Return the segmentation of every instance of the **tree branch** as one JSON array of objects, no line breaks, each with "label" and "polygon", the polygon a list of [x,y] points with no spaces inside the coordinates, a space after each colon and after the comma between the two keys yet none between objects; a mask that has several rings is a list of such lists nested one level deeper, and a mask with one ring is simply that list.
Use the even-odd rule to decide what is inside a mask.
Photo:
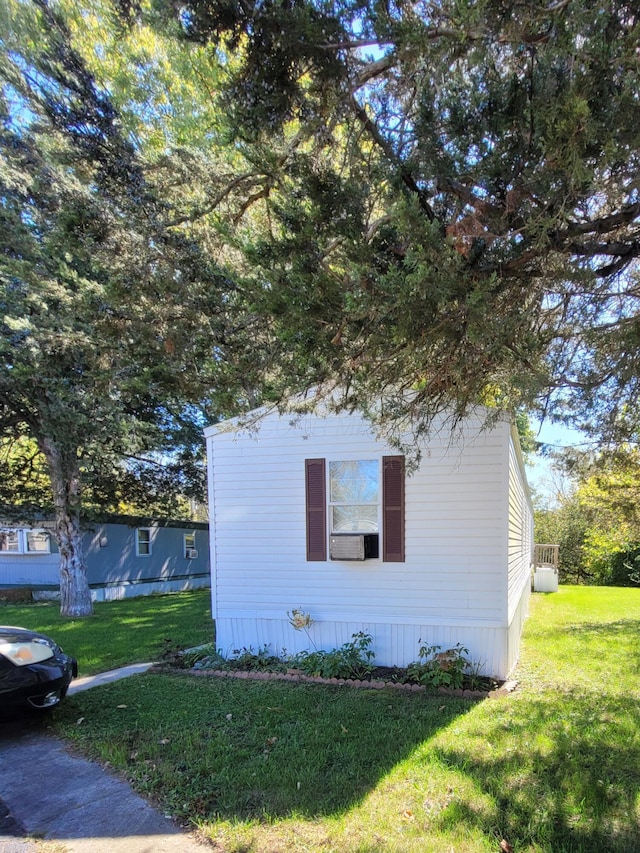
[{"label": "tree branch", "polygon": [[574,243],[567,244],[567,248],[574,253],[591,257],[600,256],[626,257],[630,256],[635,257],[640,253],[640,243],[636,240],[628,242],[596,242]]},{"label": "tree branch", "polygon": [[421,190],[412,174],[407,170],[405,166],[382,135],[376,125],[367,114],[366,109],[359,104],[353,94],[350,99],[351,106],[356,116],[362,125],[368,132],[375,143],[383,152],[389,161],[398,169],[400,177],[405,186],[417,197],[420,206],[431,223],[435,220],[435,214],[429,203],[427,194]]},{"label": "tree branch", "polygon": [[640,202],[624,205],[620,210],[611,215],[580,223],[571,223],[565,228],[551,233],[552,240],[559,245],[563,245],[565,240],[575,236],[593,233],[604,234],[630,223],[640,215]]},{"label": "tree branch", "polygon": [[394,44],[394,42],[390,40],[368,39],[364,39],[360,40],[347,40],[340,42],[320,44],[317,47],[322,50],[332,51],[347,50],[352,50],[364,47],[380,47],[389,44]]},{"label": "tree branch", "polygon": [[258,185],[263,181],[267,179],[267,175],[259,175],[259,173],[252,172],[243,174],[234,179],[205,206],[197,210],[176,218],[167,222],[167,227],[175,227],[183,224],[187,222],[192,222],[205,216],[212,212],[236,189],[247,180],[249,188]]},{"label": "tree branch", "polygon": [[397,63],[397,57],[395,53],[391,53],[381,59],[368,64],[360,73],[357,78],[356,83],[352,91],[356,91],[367,83],[372,79],[382,74],[387,71]]}]

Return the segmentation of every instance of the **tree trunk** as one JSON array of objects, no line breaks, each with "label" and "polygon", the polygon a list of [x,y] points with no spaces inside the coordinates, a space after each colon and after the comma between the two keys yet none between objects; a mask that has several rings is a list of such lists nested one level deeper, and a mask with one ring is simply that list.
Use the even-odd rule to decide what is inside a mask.
[{"label": "tree trunk", "polygon": [[76,453],[63,450],[52,439],[44,439],[39,443],[48,463],[55,509],[55,530],[54,535],[60,552],[60,572],[61,614],[70,617],[84,617],[92,614],[93,609],[82,547],[82,536],[80,526],[80,476]]}]

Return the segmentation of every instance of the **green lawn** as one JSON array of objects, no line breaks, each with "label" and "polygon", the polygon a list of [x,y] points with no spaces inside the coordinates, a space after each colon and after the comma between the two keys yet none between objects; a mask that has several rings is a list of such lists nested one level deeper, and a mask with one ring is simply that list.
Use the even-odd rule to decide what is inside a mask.
[{"label": "green lawn", "polygon": [[80,676],[106,671],[129,663],[156,660],[167,646],[186,648],[213,640],[209,589],[169,595],[157,595],[95,604],[93,616],[82,619],[69,619],[60,615],[58,602],[19,605],[0,602],[0,624],[17,625],[51,635],[67,653],[78,658]]},{"label": "green lawn", "polygon": [[172,675],[146,674],[70,697],[53,715],[53,728],[88,754],[107,762],[182,822],[195,824],[226,853],[298,853],[304,851],[363,853],[424,853],[428,851],[499,851],[503,838],[518,853],[602,853],[640,850],[640,590],[563,587],[557,595],[534,595],[517,676],[521,688],[506,698],[475,701],[393,691]]}]

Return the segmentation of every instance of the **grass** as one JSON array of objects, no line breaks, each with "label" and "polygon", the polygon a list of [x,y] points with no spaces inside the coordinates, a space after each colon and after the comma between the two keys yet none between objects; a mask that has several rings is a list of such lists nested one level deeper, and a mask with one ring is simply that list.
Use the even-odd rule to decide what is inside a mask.
[{"label": "grass", "polygon": [[60,615],[59,603],[53,602],[17,605],[0,602],[0,624],[16,625],[52,635],[65,651],[78,659],[80,676],[111,670],[130,663],[157,660],[167,646],[186,648],[213,640],[209,589],[169,595],[156,595],[95,604],[93,616],[81,619],[69,619]]},{"label": "grass", "polygon": [[534,595],[517,676],[522,685],[512,696],[476,702],[442,696],[337,687],[158,674],[139,676],[70,697],[54,714],[50,725],[88,754],[107,763],[182,822],[196,826],[225,853],[293,853],[312,851],[355,853],[498,852],[503,838],[518,853],[631,853],[640,847],[640,590],[562,587],[557,595]]},{"label": "grass", "polygon": [[640,669],[640,590],[626,588],[562,587],[558,593],[534,598],[533,617],[526,624],[526,642],[522,661],[517,676],[530,690],[536,688],[594,692],[601,690],[607,695],[637,690]]}]

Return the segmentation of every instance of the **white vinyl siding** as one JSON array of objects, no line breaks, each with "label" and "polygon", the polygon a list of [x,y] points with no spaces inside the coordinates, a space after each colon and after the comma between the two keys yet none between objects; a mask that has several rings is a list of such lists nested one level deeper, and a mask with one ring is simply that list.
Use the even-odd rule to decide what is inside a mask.
[{"label": "white vinyl siding", "polygon": [[508,450],[509,456],[508,507],[508,551],[507,570],[508,592],[508,628],[506,645],[505,668],[506,674],[512,669],[519,656],[521,632],[528,612],[528,605],[531,588],[531,566],[533,550],[533,510],[523,461],[516,430],[512,427]]},{"label": "white vinyl siding", "polygon": [[509,479],[508,560],[508,584],[509,624],[511,622],[519,603],[523,587],[530,583],[533,548],[533,513],[522,458],[516,443],[513,439],[509,444]]},{"label": "white vinyl siding", "polygon": [[304,459],[317,457],[329,460],[380,459],[391,450],[372,436],[366,424],[355,416],[305,417],[292,426],[288,417],[266,416],[255,433],[207,429],[212,553],[212,588],[218,643],[222,649],[267,643],[293,650],[303,640],[288,626],[286,612],[299,607],[313,616],[314,639],[327,648],[345,641],[364,625],[374,631],[377,663],[401,665],[417,658],[418,639],[441,645],[463,642],[490,673],[499,675],[506,666],[507,592],[508,457],[509,425],[501,422],[491,431],[480,431],[478,424],[469,423],[456,444],[446,429],[433,437],[423,451],[420,468],[405,479],[405,563],[385,563],[381,557],[362,561],[306,561],[305,492]]}]

